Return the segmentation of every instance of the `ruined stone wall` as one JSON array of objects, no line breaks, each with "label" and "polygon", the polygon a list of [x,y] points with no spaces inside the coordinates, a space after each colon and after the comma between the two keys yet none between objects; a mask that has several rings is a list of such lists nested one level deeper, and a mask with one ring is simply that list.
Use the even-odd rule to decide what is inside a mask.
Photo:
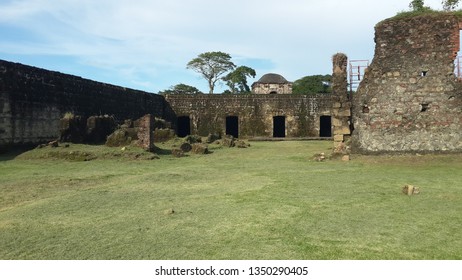
[{"label": "ruined stone wall", "polygon": [[330,95],[309,96],[295,95],[207,95],[168,95],[166,98],[177,116],[189,116],[191,120],[191,133],[205,136],[211,133],[220,133],[223,135],[226,131],[226,116],[237,116],[239,124],[239,137],[272,137],[273,133],[273,116],[285,116],[285,121],[286,137],[319,137],[320,123],[320,116],[330,116],[332,104]]},{"label": "ruined stone wall", "polygon": [[174,115],[162,96],[93,81],[74,76],[0,60],[0,148],[12,145],[34,144],[58,138],[59,134],[59,119],[68,112],[85,117],[96,115],[113,115],[118,122],[128,118],[135,119],[149,113],[156,117],[172,119]]},{"label": "ruined stone wall", "polygon": [[350,97],[347,90],[348,86],[347,73],[347,68],[348,58],[345,54],[337,53],[332,58],[333,65],[332,88],[333,101],[332,108],[332,122],[334,138],[334,153],[348,154],[350,152],[349,139],[351,135],[351,104]]},{"label": "ruined stone wall", "polygon": [[454,15],[444,13],[438,15],[409,17],[400,19],[394,18],[386,20],[378,24],[375,29],[375,56],[354,96],[353,109],[354,130],[352,147],[353,151],[365,153],[396,152],[431,152],[462,151],[462,93],[461,86],[454,74],[454,60],[459,49],[459,40],[460,20]]}]

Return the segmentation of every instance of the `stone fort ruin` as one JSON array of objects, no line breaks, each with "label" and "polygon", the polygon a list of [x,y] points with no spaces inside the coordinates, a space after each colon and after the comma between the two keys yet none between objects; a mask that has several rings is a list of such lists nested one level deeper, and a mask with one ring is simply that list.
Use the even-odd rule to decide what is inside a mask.
[{"label": "stone fort ruin", "polygon": [[461,128],[462,120],[462,84],[454,72],[454,63],[460,47],[460,31],[462,27],[462,19],[450,13],[438,13],[440,14],[402,18],[394,18],[383,21],[375,26],[375,56],[354,96],[352,115],[354,128],[352,145],[353,151],[364,153],[393,152],[441,152],[462,150]]},{"label": "stone fort ruin", "polygon": [[462,114],[462,92],[461,83],[454,74],[454,61],[459,49],[459,32],[462,27],[462,20],[451,13],[388,19],[376,25],[375,56],[356,92],[348,93],[347,70],[348,61],[346,55],[338,54],[333,57],[333,94],[311,95],[291,95],[291,84],[278,74],[265,75],[252,87],[255,94],[243,95],[171,95],[163,96],[92,81],[78,77],[0,60],[0,150],[19,145],[34,145],[59,138],[59,120],[68,112],[85,117],[100,115],[111,115],[118,124],[127,119],[137,119],[146,114],[171,122],[179,137],[194,133],[205,137],[210,133],[227,134],[242,138],[265,137],[333,137],[335,150],[348,153],[349,148],[358,153],[408,152],[462,152],[461,130]]}]

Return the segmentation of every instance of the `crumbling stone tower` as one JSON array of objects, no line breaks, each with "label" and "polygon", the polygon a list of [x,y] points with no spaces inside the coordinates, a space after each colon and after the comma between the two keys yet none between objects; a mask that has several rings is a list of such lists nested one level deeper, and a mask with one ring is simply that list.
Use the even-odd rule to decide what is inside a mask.
[{"label": "crumbling stone tower", "polygon": [[375,56],[354,96],[353,109],[353,121],[354,127],[352,148],[355,152],[368,153],[395,152],[433,152],[462,151],[462,91],[461,84],[454,74],[454,61],[459,50],[459,34],[461,27],[461,19],[450,13],[437,13],[437,14],[408,17],[392,18],[381,22],[375,26]]},{"label": "crumbling stone tower", "polygon": [[348,88],[347,73],[347,66],[348,58],[345,54],[337,53],[332,57],[333,66],[332,89],[332,96],[333,100],[332,107],[332,121],[334,140],[334,153],[347,154],[350,152],[350,140],[351,130],[350,126],[351,114],[351,104],[347,89]]}]

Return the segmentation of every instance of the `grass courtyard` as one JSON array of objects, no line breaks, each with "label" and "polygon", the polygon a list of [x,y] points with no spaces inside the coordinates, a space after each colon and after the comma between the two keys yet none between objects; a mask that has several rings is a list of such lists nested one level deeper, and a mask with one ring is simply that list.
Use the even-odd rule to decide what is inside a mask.
[{"label": "grass courtyard", "polygon": [[[210,145],[211,154],[176,158],[166,152],[159,155],[159,159],[148,160],[149,155],[132,148],[122,152],[119,148],[73,145],[69,147],[35,149],[15,157],[0,155],[0,259],[462,259],[462,155],[353,156],[349,163],[338,160],[314,161],[313,154],[321,152],[329,153],[332,145],[330,141],[251,142],[251,148],[241,149]],[[401,187],[409,183],[420,187],[420,195],[408,196],[401,193]],[[83,149],[91,161],[81,161],[82,157],[62,157],[67,154],[82,156]]]}]

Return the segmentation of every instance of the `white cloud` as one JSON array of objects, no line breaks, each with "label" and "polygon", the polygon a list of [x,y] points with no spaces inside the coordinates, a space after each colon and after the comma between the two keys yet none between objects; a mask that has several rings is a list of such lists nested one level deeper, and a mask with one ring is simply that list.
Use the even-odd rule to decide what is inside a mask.
[{"label": "white cloud", "polygon": [[[323,74],[331,72],[330,59],[335,52],[344,52],[358,58],[372,59],[373,49],[373,28],[377,22],[407,8],[407,1],[397,0],[384,1],[342,0],[291,0],[282,2],[274,0],[237,0],[233,1],[213,0],[97,0],[14,0],[0,3],[0,33],[6,32],[14,28],[16,32],[26,32],[31,39],[27,43],[2,36],[0,40],[0,52],[20,56],[58,55],[75,57],[80,63],[74,67],[98,69],[107,73],[105,77],[113,76],[114,80],[106,81],[129,86],[142,85],[142,89],[161,90],[178,82],[190,83],[206,91],[204,84],[196,74],[184,68],[187,62],[202,52],[219,50],[229,53],[240,63],[252,62],[260,77],[264,71],[279,72],[291,80],[310,74]],[[426,0],[427,4],[440,9],[440,0]]]}]

